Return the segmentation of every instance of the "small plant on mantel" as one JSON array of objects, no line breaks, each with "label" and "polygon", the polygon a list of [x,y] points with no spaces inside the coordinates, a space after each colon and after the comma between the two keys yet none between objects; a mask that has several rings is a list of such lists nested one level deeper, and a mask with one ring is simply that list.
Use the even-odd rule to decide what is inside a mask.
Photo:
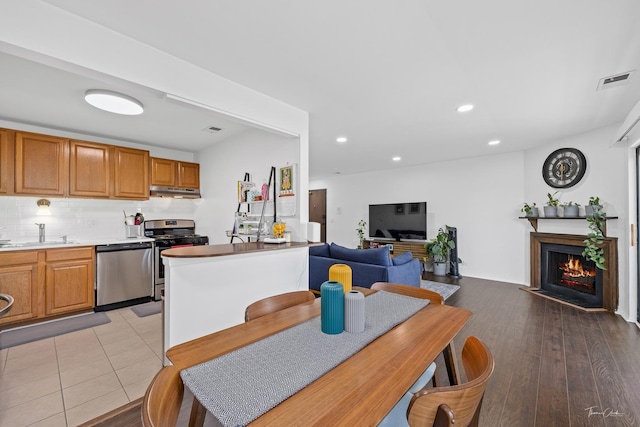
[{"label": "small plant on mantel", "polygon": [[556,198],[557,191],[552,194],[550,193],[547,194],[548,200],[546,204],[549,206],[553,206],[556,207],[559,205],[559,201],[558,198]]},{"label": "small plant on mantel", "polygon": [[[521,212],[525,213],[525,215],[530,217],[533,216],[538,216],[537,207],[535,202],[531,204],[531,205],[525,202],[522,208],[521,207]],[[535,215],[534,213],[535,210]]]},{"label": "small plant on mantel", "polygon": [[602,206],[599,201],[599,197],[591,197],[589,203],[593,210],[593,214],[586,217],[591,232],[588,234],[588,238],[584,242],[586,246],[582,254],[585,258],[594,262],[599,269],[606,270],[605,264],[604,249],[600,246],[604,241],[604,236],[602,230],[604,227],[606,216]]}]

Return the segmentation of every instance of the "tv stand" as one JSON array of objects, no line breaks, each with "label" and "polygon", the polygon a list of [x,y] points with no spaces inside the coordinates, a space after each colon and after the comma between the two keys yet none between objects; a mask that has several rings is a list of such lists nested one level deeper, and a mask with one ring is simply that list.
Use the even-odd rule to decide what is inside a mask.
[{"label": "tv stand", "polygon": [[363,242],[363,249],[367,249],[371,247],[371,243],[376,243],[380,245],[393,245],[392,255],[399,255],[406,252],[412,252],[412,257],[422,261],[427,255],[426,250],[424,246],[426,242],[416,241],[399,241],[392,239],[387,239],[383,238],[379,239],[365,239]]}]

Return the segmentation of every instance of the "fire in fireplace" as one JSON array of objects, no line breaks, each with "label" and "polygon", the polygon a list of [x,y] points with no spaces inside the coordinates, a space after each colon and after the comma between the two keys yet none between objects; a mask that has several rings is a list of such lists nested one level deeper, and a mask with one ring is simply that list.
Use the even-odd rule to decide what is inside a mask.
[{"label": "fire in fireplace", "polygon": [[576,255],[554,252],[548,254],[551,258],[550,267],[550,280],[554,283],[560,286],[564,286],[577,291],[593,295],[596,295],[596,277],[597,275],[595,263],[591,261],[587,261],[582,255]]},{"label": "fire in fireplace", "polygon": [[597,269],[594,262],[586,259],[581,255],[584,247],[562,244],[541,244],[541,289],[559,299],[585,307],[602,307],[602,270]]}]

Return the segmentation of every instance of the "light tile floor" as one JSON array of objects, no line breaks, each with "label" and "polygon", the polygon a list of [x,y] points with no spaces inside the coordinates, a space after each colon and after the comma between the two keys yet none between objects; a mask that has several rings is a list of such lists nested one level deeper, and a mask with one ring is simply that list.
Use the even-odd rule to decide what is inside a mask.
[{"label": "light tile floor", "polygon": [[31,426],[64,427],[76,426],[95,417],[143,396],[146,389],[153,377],[162,367],[162,340],[161,313],[140,318],[127,307],[107,312],[111,323],[6,349],[0,351],[0,426],[13,427]]}]

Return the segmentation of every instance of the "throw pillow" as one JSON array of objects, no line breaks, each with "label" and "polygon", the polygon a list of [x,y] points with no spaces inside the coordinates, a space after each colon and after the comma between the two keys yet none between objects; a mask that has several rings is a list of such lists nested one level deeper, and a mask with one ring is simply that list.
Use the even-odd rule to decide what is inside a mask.
[{"label": "throw pillow", "polygon": [[354,249],[348,248],[332,243],[331,244],[330,249],[331,257],[335,259],[385,266],[391,266],[392,264],[390,258],[388,246],[372,249]]},{"label": "throw pillow", "polygon": [[309,255],[312,256],[317,256],[329,258],[331,257],[330,253],[329,244],[325,243],[324,244],[315,246],[310,246],[309,249]]},{"label": "throw pillow", "polygon": [[392,262],[394,266],[405,264],[413,259],[412,252],[408,251],[396,256],[392,258]]}]

